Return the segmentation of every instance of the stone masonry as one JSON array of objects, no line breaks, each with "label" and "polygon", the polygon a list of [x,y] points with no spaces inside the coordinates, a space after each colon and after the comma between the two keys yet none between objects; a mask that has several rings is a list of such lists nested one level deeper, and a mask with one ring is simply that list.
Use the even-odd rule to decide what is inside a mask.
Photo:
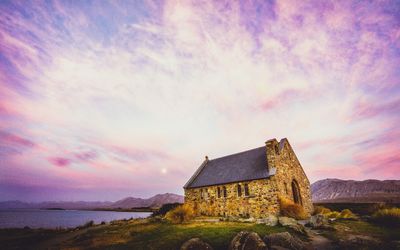
[{"label": "stone masonry", "polygon": [[237,181],[229,183],[213,183],[209,185],[197,187],[190,187],[190,185],[199,175],[208,161],[208,157],[200,168],[190,180],[184,188],[185,194],[185,203],[190,205],[201,215],[211,216],[264,218],[270,215],[279,215],[280,208],[279,201],[280,196],[285,197],[303,206],[309,215],[313,209],[310,190],[310,183],[301,165],[287,139],[285,138],[278,142],[275,138],[266,142],[265,151],[266,156],[265,169],[270,175],[265,178],[245,180],[241,181],[239,176]]}]

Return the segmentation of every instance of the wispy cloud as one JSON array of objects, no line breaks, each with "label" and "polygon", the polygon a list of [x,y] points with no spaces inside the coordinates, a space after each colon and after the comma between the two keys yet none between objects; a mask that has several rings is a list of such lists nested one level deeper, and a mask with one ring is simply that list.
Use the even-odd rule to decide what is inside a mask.
[{"label": "wispy cloud", "polygon": [[[271,137],[288,137],[311,180],[328,177],[357,178],[398,178],[399,112],[400,85],[399,81],[400,43],[399,4],[395,1],[373,1],[361,3],[357,1],[200,1],[132,2],[123,1],[77,2],[52,1],[29,3],[31,2],[0,2],[0,152],[2,159],[0,166],[4,185],[9,184],[15,197],[28,186],[49,188],[57,185],[62,200],[61,191],[79,187],[86,191],[88,199],[102,196],[101,185],[121,195],[146,195],[165,191],[182,192],[181,187],[198,166],[205,154],[215,157],[261,145]],[[43,198],[38,192],[31,195]],[[14,188],[23,184],[23,189]]]}]

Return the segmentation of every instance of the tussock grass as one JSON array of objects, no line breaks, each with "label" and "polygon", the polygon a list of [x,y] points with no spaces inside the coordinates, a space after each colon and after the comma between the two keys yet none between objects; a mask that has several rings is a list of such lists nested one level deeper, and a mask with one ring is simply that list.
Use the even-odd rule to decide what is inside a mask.
[{"label": "tussock grass", "polygon": [[340,212],[336,211],[332,211],[328,208],[326,208],[322,206],[315,206],[314,210],[314,214],[319,214],[323,215],[328,218],[333,219],[354,219],[358,217],[349,209],[344,209]]},{"label": "tussock grass", "polygon": [[280,211],[283,216],[285,216],[300,220],[306,219],[308,217],[306,212],[302,206],[298,204],[297,204],[292,201],[288,199],[283,197],[279,197],[280,205]]},{"label": "tussock grass", "polygon": [[386,208],[384,209],[380,209],[374,213],[372,217],[374,222],[375,222],[378,224],[384,225],[387,226],[400,226],[400,208]]},{"label": "tussock grass", "polygon": [[169,221],[173,223],[178,224],[185,222],[187,222],[191,220],[195,217],[195,213],[194,209],[190,206],[186,204],[184,204],[179,206],[178,206],[166,213],[165,218]]}]

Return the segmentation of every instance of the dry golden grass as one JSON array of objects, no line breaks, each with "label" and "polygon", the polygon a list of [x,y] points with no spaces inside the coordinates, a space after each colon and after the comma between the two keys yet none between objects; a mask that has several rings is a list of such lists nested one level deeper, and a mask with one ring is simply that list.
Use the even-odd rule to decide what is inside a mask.
[{"label": "dry golden grass", "polygon": [[314,210],[313,214],[324,214],[322,215],[326,214],[331,213],[331,210],[328,208],[321,206],[314,206]]},{"label": "dry golden grass", "polygon": [[385,209],[381,209],[377,211],[373,214],[373,217],[374,221],[378,223],[383,225],[394,226],[400,226],[400,208],[387,208]]},{"label": "dry golden grass", "polygon": [[305,219],[308,217],[306,212],[302,206],[298,204],[296,204],[292,201],[288,199],[283,197],[279,197],[280,205],[280,211],[282,215],[300,220]]},{"label": "dry golden grass", "polygon": [[188,222],[189,221],[195,217],[195,213],[194,209],[190,206],[186,204],[183,204],[169,211],[165,216],[166,219],[173,223],[179,224],[184,222]]},{"label": "dry golden grass", "polygon": [[326,208],[322,206],[315,206],[314,209],[314,214],[320,214],[332,219],[340,219],[338,218],[345,219],[353,219],[358,217],[349,209],[344,209],[340,212],[336,211],[332,211],[328,208]]}]

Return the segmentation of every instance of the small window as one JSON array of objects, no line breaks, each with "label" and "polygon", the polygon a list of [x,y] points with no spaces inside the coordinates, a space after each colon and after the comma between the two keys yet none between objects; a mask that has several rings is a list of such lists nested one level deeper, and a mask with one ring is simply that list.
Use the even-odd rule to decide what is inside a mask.
[{"label": "small window", "polygon": [[219,199],[221,196],[221,192],[220,187],[217,187],[217,195]]},{"label": "small window", "polygon": [[237,186],[237,191],[239,198],[242,194],[241,186],[239,183]]},{"label": "small window", "polygon": [[204,197],[203,189],[200,189],[200,196],[202,200]]},{"label": "small window", "polygon": [[225,185],[223,188],[223,195],[226,199],[227,195],[227,191]]},{"label": "small window", "polygon": [[245,196],[249,196],[250,195],[249,192],[249,188],[247,182],[245,185],[244,183],[244,188]]}]

